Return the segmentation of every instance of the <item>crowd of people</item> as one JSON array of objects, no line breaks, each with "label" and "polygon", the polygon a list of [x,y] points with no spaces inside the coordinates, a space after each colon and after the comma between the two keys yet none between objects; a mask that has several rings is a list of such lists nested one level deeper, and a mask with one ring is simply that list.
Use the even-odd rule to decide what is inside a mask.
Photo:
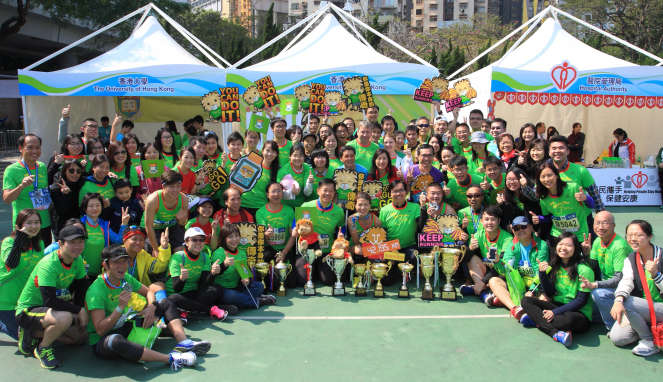
[{"label": "crowd of people", "polygon": [[[520,324],[535,327],[556,341],[571,347],[572,334],[586,332],[594,321],[606,325],[614,345],[623,346],[639,341],[632,353],[646,357],[659,351],[651,337],[649,307],[643,291],[651,292],[657,319],[663,320],[663,263],[660,248],[652,243],[652,225],[637,219],[626,226],[624,237],[617,232],[614,216],[605,209],[593,177],[578,161],[584,139],[576,125],[571,139],[554,134],[541,123],[523,125],[517,138],[508,132],[505,119],[486,120],[481,110],[471,110],[468,123],[454,119],[418,117],[402,128],[389,113],[379,119],[379,107],[365,109],[365,121],[348,118],[332,125],[310,114],[306,126],[289,126],[282,117],[271,118],[272,141],[251,130],[224,137],[229,152],[221,150],[222,137],[207,129],[200,115],[184,123],[184,135],[171,120],[156,132],[154,141],[142,143],[132,131],[134,124],[117,116],[110,125],[108,117],[85,119],[78,133],[68,133],[70,107],[63,109],[58,140],[63,145],[46,163],[40,162],[42,137],[27,133],[18,140],[21,160],[7,167],[4,174],[3,200],[12,206],[13,233],[2,241],[0,277],[0,331],[18,341],[20,353],[34,354],[44,369],[60,366],[52,346],[57,341],[73,346],[89,343],[95,355],[105,359],[122,358],[134,361],[159,361],[177,367],[192,365],[211,348],[210,342],[188,340],[183,328],[192,316],[206,314],[220,321],[242,310],[274,304],[279,282],[260,283],[234,266],[248,257],[236,223],[253,222],[265,227],[264,261],[289,262],[295,269],[284,282],[286,288],[302,288],[309,277],[330,286],[337,280],[333,270],[319,257],[311,267],[299,252],[294,208],[303,206],[317,212],[316,247],[327,256],[335,239],[349,237],[348,253],[354,263],[366,262],[360,240],[373,227],[383,227],[389,241],[398,240],[405,261],[416,265],[417,237],[429,220],[445,215],[457,215],[467,251],[457,272],[467,278],[459,293],[476,297],[490,307],[505,307]],[[262,156],[262,174],[252,189],[243,193],[225,183],[216,193],[200,169],[210,159],[230,174],[239,159],[253,151]],[[336,186],[334,171],[346,168],[389,186],[390,198],[386,205],[365,192],[357,192],[351,205],[348,188]],[[156,325],[178,342],[172,352],[163,355],[131,340],[136,325],[148,328]],[[522,299],[515,298],[505,277],[508,272],[517,272],[528,288]],[[146,178],[140,163],[162,158],[166,165],[161,178]],[[380,282],[388,286],[401,279],[396,265]],[[429,176],[425,188],[413,187],[422,176]],[[341,280],[352,283],[348,266]]]}]

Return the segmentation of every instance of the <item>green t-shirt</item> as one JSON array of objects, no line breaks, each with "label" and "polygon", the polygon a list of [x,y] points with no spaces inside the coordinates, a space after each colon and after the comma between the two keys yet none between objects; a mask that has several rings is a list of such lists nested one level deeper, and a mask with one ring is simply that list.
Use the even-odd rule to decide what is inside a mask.
[{"label": "green t-shirt", "polygon": [[[29,176],[28,172],[20,161],[7,166],[4,172],[3,179],[3,190],[10,190],[14,189],[20,185],[25,177]],[[30,195],[36,189],[31,185],[21,191],[17,199],[12,202],[12,228],[19,212],[24,209],[31,208],[36,208]],[[37,190],[48,190],[48,177],[46,165],[40,162],[36,162],[38,166],[30,169],[30,173],[37,176]],[[42,223],[42,228],[50,227],[50,216],[48,210],[48,205],[44,205],[39,209],[39,213]],[[34,199],[39,207],[41,198]]]},{"label": "green t-shirt", "polygon": [[103,231],[98,222],[96,226],[92,226],[89,221],[86,221],[85,227],[87,231],[88,235],[83,252],[81,253],[81,257],[88,265],[88,274],[92,276],[99,275],[101,274],[102,263],[100,255],[106,245]]},{"label": "green t-shirt", "polygon": [[379,145],[372,141],[366,146],[362,146],[358,139],[348,143],[347,146],[353,147],[356,150],[355,163],[364,167],[368,170],[370,170],[372,166],[372,160],[375,153],[379,148]]},{"label": "green t-shirt", "polygon": [[467,231],[469,235],[476,234],[477,231],[483,228],[481,221],[481,211],[478,213],[473,213],[471,207],[469,206],[458,211],[458,215],[461,225],[464,218],[467,218],[469,222],[468,221]]},{"label": "green t-shirt", "polygon": [[281,182],[286,175],[290,174],[294,180],[298,182],[300,188],[300,192],[296,196],[294,200],[283,200],[283,204],[293,207],[297,207],[302,206],[306,198],[304,194],[304,190],[306,183],[311,171],[310,167],[305,162],[302,166],[302,171],[299,173],[292,168],[291,164],[286,162],[286,165],[282,165],[277,175],[277,181]]},{"label": "green t-shirt", "polygon": [[[210,256],[202,252],[199,255],[195,260],[191,259],[186,253],[186,251],[181,251],[172,255],[169,263],[168,276],[169,276],[166,282],[166,290],[169,295],[176,293],[183,293],[198,289],[198,285],[202,272],[211,270]],[[180,276],[182,263],[189,272],[189,277],[186,279],[184,289],[180,292],[176,292],[173,290],[171,278]],[[184,257],[184,264],[181,258]]]},{"label": "green t-shirt", "polygon": [[520,242],[512,242],[506,250],[503,258],[504,262],[509,264],[513,268],[518,270],[521,275],[527,277],[534,277],[538,275],[539,271],[539,262],[543,261],[548,262],[549,258],[549,250],[546,242],[535,236],[532,241],[531,248],[527,257],[523,256]]},{"label": "green t-shirt", "polygon": [[445,141],[445,146],[451,145],[453,148],[456,155],[460,155],[462,151],[462,146],[460,141],[454,136],[453,138],[452,136],[451,142],[450,144],[446,142]]},{"label": "green t-shirt", "polygon": [[564,232],[574,232],[581,242],[584,240],[583,234],[589,233],[587,223],[587,210],[584,203],[577,201],[575,197],[575,193],[579,192],[579,185],[569,182],[563,190],[562,194],[554,197],[550,194],[540,200],[543,216],[552,214],[553,224],[551,231],[552,237],[557,237]]},{"label": "green t-shirt", "polygon": [[[661,297],[660,291],[653,280],[651,274],[647,271],[646,270],[644,271],[648,286],[652,299],[655,302],[662,303],[663,301],[663,297]],[[634,271],[637,272],[637,270]],[[644,290],[643,293],[644,295]]]},{"label": "green t-shirt", "polygon": [[[132,295],[141,288],[142,284],[136,279],[130,275],[126,274],[121,286],[115,287],[109,284],[104,277],[98,277],[90,286],[87,291],[85,298],[85,305],[88,312],[99,309],[104,311],[106,317],[111,315],[118,305],[119,300],[119,296],[123,290],[124,283],[131,285],[133,291]],[[93,321],[89,320],[87,327],[90,345],[95,345],[101,337],[96,331]],[[129,305],[123,309],[123,314],[127,312]],[[108,332],[112,332],[115,329],[112,329]]]},{"label": "green t-shirt", "polygon": [[36,251],[31,248],[26,252],[21,253],[18,266],[13,269],[8,269],[5,264],[14,243],[14,238],[8,237],[3,240],[1,247],[0,259],[2,263],[0,266],[0,311],[8,311],[15,310],[17,302],[26,283],[31,273],[43,256],[44,243],[40,240],[40,251]]},{"label": "green t-shirt", "polygon": [[263,167],[262,174],[252,189],[246,192],[241,195],[241,206],[245,208],[260,208],[266,205],[268,201],[266,190],[267,185],[271,182],[271,169]]},{"label": "green t-shirt", "polygon": [[[216,276],[215,283],[225,288],[232,289],[236,288],[240,284],[241,276],[234,265],[227,269],[221,274]],[[214,251],[211,257],[211,262],[213,263],[219,260],[219,265],[225,261],[227,252],[221,247]],[[237,261],[247,261],[247,256],[246,252],[238,248],[235,255],[227,253]]]},{"label": "green t-shirt", "polygon": [[290,140],[286,140],[286,144],[283,146],[278,145],[279,155],[279,164],[280,168],[289,167],[288,164],[290,161],[290,151],[293,145],[293,144]]},{"label": "green t-shirt", "polygon": [[486,177],[484,179],[489,181],[493,189],[490,190],[488,197],[488,202],[490,205],[497,204],[497,194],[504,192],[506,181],[506,174],[502,172],[499,182],[496,182]]},{"label": "green t-shirt", "polygon": [[[129,170],[129,178],[128,178],[130,182],[133,187],[138,187],[140,184],[136,168],[137,167],[131,166]],[[114,174],[117,175],[118,179],[126,178],[126,171],[124,167],[120,170],[116,172],[112,166],[110,171]]]},{"label": "green t-shirt", "polygon": [[[397,150],[396,155],[397,153],[396,157],[392,158],[390,158],[392,166],[396,166],[396,165],[400,158],[401,160],[406,156],[401,152],[398,152]],[[370,168],[368,168],[366,169],[370,171]]]},{"label": "green t-shirt", "polygon": [[173,137],[173,142],[174,148],[178,153],[182,147],[182,136],[178,133],[171,133]]},{"label": "green t-shirt", "polygon": [[330,168],[331,170],[333,166],[333,168],[332,172],[333,174],[333,170],[334,170],[342,166],[344,164],[337,158],[330,158]]},{"label": "green t-shirt", "polygon": [[258,225],[264,225],[266,230],[268,229],[268,225],[271,225],[274,233],[271,239],[265,237],[266,245],[276,250],[283,250],[290,238],[295,216],[294,209],[288,206],[282,205],[280,209],[275,211],[270,211],[267,205],[265,205],[256,212],[256,221]]},{"label": "green t-shirt", "polygon": [[[570,279],[566,269],[560,267],[557,272],[555,286],[557,291],[553,299],[554,301],[562,304],[566,304],[575,299],[578,292],[590,292],[590,289],[580,289],[581,284],[579,276],[585,277],[589,282],[594,282],[594,273],[588,265],[580,263],[577,268],[579,275],[574,282]],[[593,301],[590,299],[579,311],[584,314],[590,321],[592,318]]]},{"label": "green t-shirt", "polygon": [[53,287],[57,289],[69,289],[74,280],[85,278],[85,266],[81,256],[77,257],[68,268],[59,259],[58,251],[55,251],[41,259],[33,270],[24,288],[21,293],[16,309],[17,315],[25,309],[32,307],[44,305],[39,287]]},{"label": "green t-shirt", "polygon": [[482,228],[473,236],[478,242],[478,247],[482,256],[483,263],[489,263],[489,261],[487,260],[490,248],[497,248],[497,253],[501,259],[503,255],[509,248],[513,239],[512,235],[506,231],[499,229],[497,236],[494,240],[490,240],[486,231]]},{"label": "green t-shirt", "polygon": [[623,270],[624,262],[629,254],[632,250],[628,242],[615,233],[607,246],[604,246],[600,238],[596,238],[592,246],[590,254],[590,258],[597,261],[602,275],[602,280],[607,280],[613,277],[615,272],[620,272]]},{"label": "green t-shirt", "polygon": [[[572,182],[577,184],[585,190],[595,183],[594,179],[590,172],[583,166],[570,162],[565,170],[559,172],[560,178],[566,182]],[[585,205],[584,207],[589,215],[591,213],[591,209]]]},{"label": "green t-shirt", "polygon": [[[488,157],[481,158],[478,154],[476,158],[477,159],[472,159],[472,154],[471,152],[468,158],[467,156],[468,166],[468,170],[469,172],[480,173],[479,169],[482,168],[484,160]],[[488,152],[486,156],[494,156],[492,153]]]},{"label": "green t-shirt", "polygon": [[104,197],[110,200],[115,197],[115,193],[113,189],[112,185],[108,177],[103,184],[98,184],[94,182],[87,180],[84,183],[79,193],[79,207],[86,193],[100,193],[102,197]]},{"label": "green t-shirt", "polygon": [[466,148],[462,147],[462,143],[458,146],[460,147],[460,152],[456,154],[458,155],[462,155],[467,159],[468,163],[468,167],[473,171],[471,167],[472,166],[470,163],[472,156],[472,148],[471,144]]},{"label": "green t-shirt", "polygon": [[306,199],[306,203],[313,200],[317,200],[318,196],[317,191],[319,187],[319,181],[322,179],[333,179],[334,171],[338,168],[330,166],[326,170],[325,175],[318,175],[313,168],[311,171],[314,175],[313,191]]},{"label": "green t-shirt", "polygon": [[387,233],[387,240],[394,240],[398,239],[402,249],[410,246],[416,244],[417,225],[416,220],[420,215],[420,206],[415,203],[411,203],[406,201],[404,206],[398,208],[392,203],[382,208],[379,214],[379,218]]},{"label": "green t-shirt", "polygon": [[479,185],[482,181],[483,178],[477,175],[468,174],[469,180],[465,185],[460,185],[457,179],[450,180],[447,187],[451,190],[450,199],[451,203],[459,203],[461,206],[461,208],[469,207],[466,195],[468,187],[473,184]]},{"label": "green t-shirt", "polygon": [[134,155],[136,156],[131,156],[131,163],[132,167],[136,167],[140,166],[140,155],[138,154]]},{"label": "green t-shirt", "polygon": [[[196,165],[192,166],[189,170],[194,172],[201,168],[203,163],[202,160],[198,160]],[[176,166],[170,169],[179,169],[181,165],[181,160],[174,165]],[[199,192],[200,195],[205,195],[203,194]]]},{"label": "green t-shirt", "polygon": [[314,228],[315,233],[319,234],[319,242],[322,252],[326,254],[331,251],[331,245],[336,238],[338,233],[338,228],[345,226],[345,212],[337,205],[332,203],[330,208],[326,211],[320,210],[318,206],[318,200],[303,203],[302,207],[310,207],[311,209],[310,213],[317,212],[318,219],[318,223]]},{"label": "green t-shirt", "polygon": [[164,160],[164,165],[170,169],[174,169],[174,162],[175,164],[173,153],[172,155],[172,151],[170,154],[163,152],[162,153],[162,157]]}]

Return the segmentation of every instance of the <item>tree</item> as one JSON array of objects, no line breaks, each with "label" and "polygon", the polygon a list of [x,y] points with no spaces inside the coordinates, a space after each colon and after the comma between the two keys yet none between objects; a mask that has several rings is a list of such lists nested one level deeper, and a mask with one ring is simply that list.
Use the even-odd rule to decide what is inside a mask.
[{"label": "tree", "polygon": [[428,61],[433,67],[438,68],[438,59],[435,47],[433,47]]},{"label": "tree", "polygon": [[[490,56],[491,55],[487,54],[477,60],[475,64],[476,66],[476,70],[479,70],[489,65],[490,63]],[[480,55],[492,46],[492,38],[490,38],[484,47],[479,50],[478,54]]]},{"label": "tree", "polygon": [[[380,43],[383,39],[381,37],[366,29],[363,34],[367,42],[376,50],[377,50]],[[375,14],[370,25],[374,30],[382,34],[384,34],[389,26],[389,21],[382,23],[379,22],[379,15]]]},{"label": "tree", "polygon": [[[218,53],[223,57],[230,63],[235,63],[237,62],[246,56],[246,50],[244,44],[245,40],[245,36],[241,35],[240,31],[234,30],[236,31],[231,32],[231,36],[229,42],[223,39],[219,39],[218,44]],[[247,65],[246,63],[241,66]]]},{"label": "tree", "polygon": [[9,36],[13,34],[18,33],[21,28],[26,22],[30,7],[30,0],[26,0],[25,5],[22,0],[17,0],[17,15],[11,17],[5,21],[0,25],[0,40],[2,40]]},{"label": "tree", "polygon": [[[265,19],[263,29],[262,27],[258,38],[262,45],[266,44],[274,38],[281,34],[282,29],[283,29],[281,24],[277,24],[273,17],[274,13],[273,9],[274,7],[274,3],[272,3],[268,11]],[[261,52],[262,59],[266,60],[275,56],[285,47],[286,39],[282,38]]]}]

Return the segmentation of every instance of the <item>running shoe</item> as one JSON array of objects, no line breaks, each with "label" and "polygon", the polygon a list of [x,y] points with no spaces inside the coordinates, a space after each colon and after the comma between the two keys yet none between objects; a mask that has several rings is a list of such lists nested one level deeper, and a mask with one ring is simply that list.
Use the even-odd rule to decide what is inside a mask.
[{"label": "running shoe", "polygon": [[538,326],[535,321],[532,320],[527,314],[523,314],[519,322],[523,325],[527,327],[534,327]]},{"label": "running shoe", "polygon": [[276,299],[274,296],[270,295],[262,295],[258,297],[258,301],[260,306],[267,305],[272,305],[276,303]]},{"label": "running shoe", "polygon": [[175,370],[182,367],[187,366],[193,366],[196,364],[197,360],[196,354],[192,352],[188,352],[182,353],[175,351],[169,352],[170,358],[170,364],[172,369]]},{"label": "running shoe", "polygon": [[35,357],[39,359],[41,366],[46,369],[52,369],[56,368],[60,366],[60,362],[53,354],[53,350],[54,349],[51,347],[40,349],[35,347],[34,352]]},{"label": "running shoe", "polygon": [[511,316],[515,318],[516,320],[520,322],[522,315],[523,317],[524,312],[523,308],[520,306],[515,306],[510,310]]},{"label": "running shoe", "polygon": [[492,302],[492,305],[495,307],[500,307],[504,306],[500,300],[499,300],[497,296],[495,296]]},{"label": "running shoe", "polygon": [[469,296],[474,295],[474,290],[473,285],[463,285],[460,287],[460,291],[461,295],[465,296]]},{"label": "running shoe", "polygon": [[237,307],[233,305],[217,305],[217,307],[228,312],[229,315],[236,315],[238,312],[239,311]]},{"label": "running shoe", "polygon": [[193,352],[196,356],[200,356],[204,355],[210,351],[211,347],[211,343],[207,341],[196,342],[188,339],[178,343],[174,349],[176,351],[180,353]]},{"label": "running shoe", "polygon": [[493,306],[493,302],[495,299],[495,297],[493,293],[489,292],[485,292],[480,295],[486,306],[490,307]]},{"label": "running shoe", "polygon": [[646,357],[655,354],[661,351],[654,345],[653,341],[640,340],[638,345],[632,349],[632,353],[636,355]]},{"label": "running shoe", "polygon": [[19,351],[23,354],[27,356],[33,354],[35,349],[39,343],[39,340],[33,337],[30,330],[27,330],[19,326],[19,336],[18,345]]},{"label": "running shoe", "polygon": [[571,347],[572,343],[572,336],[570,331],[564,332],[565,331],[560,331],[553,335],[553,339],[554,341],[562,343],[567,348]]},{"label": "running shoe", "polygon": [[222,321],[228,316],[228,312],[215,306],[211,306],[213,307],[210,310],[210,314],[212,318],[216,318],[217,320]]},{"label": "running shoe", "polygon": [[188,322],[189,315],[188,312],[180,310],[179,312],[180,316],[183,326],[186,326]]}]

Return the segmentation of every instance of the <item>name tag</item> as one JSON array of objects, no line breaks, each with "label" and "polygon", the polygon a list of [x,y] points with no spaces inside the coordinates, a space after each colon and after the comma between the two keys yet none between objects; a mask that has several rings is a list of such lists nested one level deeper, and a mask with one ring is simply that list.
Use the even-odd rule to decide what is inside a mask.
[{"label": "name tag", "polygon": [[268,245],[280,245],[285,243],[285,228],[273,228],[273,236],[271,240],[267,240]]},{"label": "name tag", "polygon": [[554,226],[559,230],[567,232],[574,232],[578,231],[580,227],[578,219],[576,214],[574,213],[564,216],[552,216]]},{"label": "name tag", "polygon": [[47,210],[51,203],[51,199],[49,189],[40,189],[29,192],[29,196],[32,202],[34,209],[39,210]]},{"label": "name tag", "polygon": [[319,235],[319,239],[321,250],[323,250],[329,248],[329,235],[327,234],[321,234]]}]

